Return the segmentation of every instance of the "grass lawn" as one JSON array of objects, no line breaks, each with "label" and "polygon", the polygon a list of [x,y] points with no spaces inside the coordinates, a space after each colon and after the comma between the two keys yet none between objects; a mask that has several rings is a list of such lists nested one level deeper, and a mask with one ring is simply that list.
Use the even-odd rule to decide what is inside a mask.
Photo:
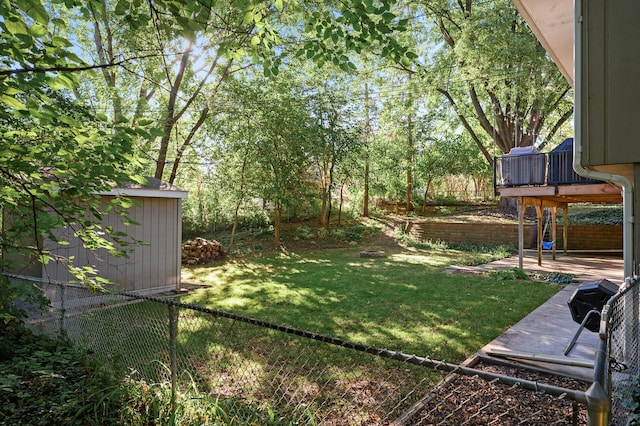
[{"label": "grass lawn", "polygon": [[184,268],[183,280],[211,284],[184,297],[183,302],[207,306],[361,343],[452,362],[461,362],[545,301],[560,289],[555,284],[528,281],[506,281],[477,276],[450,275],[441,272],[446,265],[476,263],[480,254],[450,250],[390,249],[385,258],[359,258],[360,248],[355,247],[306,251],[295,254],[275,254],[229,261],[218,265]]}]

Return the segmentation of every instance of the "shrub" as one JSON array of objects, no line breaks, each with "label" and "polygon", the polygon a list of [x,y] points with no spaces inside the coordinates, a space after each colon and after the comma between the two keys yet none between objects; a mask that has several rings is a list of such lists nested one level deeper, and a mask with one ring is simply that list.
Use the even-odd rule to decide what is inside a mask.
[{"label": "shrub", "polygon": [[345,235],[348,240],[353,241],[361,241],[363,238],[368,237],[373,234],[375,230],[371,227],[363,225],[357,225],[345,228]]},{"label": "shrub", "polygon": [[490,277],[500,281],[529,280],[529,277],[526,272],[522,269],[517,267],[509,270],[498,270],[487,272]]},{"label": "shrub", "polygon": [[635,377],[629,379],[630,383],[629,383],[632,387],[630,399],[624,402],[624,405],[628,412],[627,425],[632,426],[636,426],[640,425],[640,378]]},{"label": "shrub", "polygon": [[568,224],[585,225],[607,225],[614,226],[623,224],[623,211],[621,207],[617,207],[615,208],[603,208],[590,211],[571,214],[568,215]]},{"label": "shrub", "polygon": [[294,241],[303,240],[309,240],[314,238],[315,234],[312,229],[308,226],[301,225],[301,226],[296,227],[294,233],[293,237]]},{"label": "shrub", "polygon": [[551,283],[564,284],[568,284],[574,281],[575,275],[573,274],[554,272],[555,273],[548,274],[545,278],[545,280]]},{"label": "shrub", "polygon": [[2,412],[0,424],[14,424],[47,425],[55,424],[78,425],[104,424],[113,422],[118,402],[102,398],[104,390],[115,387],[115,380],[82,353],[78,351],[65,339],[36,335],[19,325],[18,332],[0,337],[0,346],[12,349],[10,353],[6,353],[0,363],[0,405]]}]

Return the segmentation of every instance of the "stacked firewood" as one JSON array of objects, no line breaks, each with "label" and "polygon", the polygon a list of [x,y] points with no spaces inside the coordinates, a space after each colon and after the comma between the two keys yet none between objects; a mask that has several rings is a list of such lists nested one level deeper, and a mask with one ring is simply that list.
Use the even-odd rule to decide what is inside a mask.
[{"label": "stacked firewood", "polygon": [[224,257],[223,245],[216,241],[212,241],[199,237],[197,238],[186,242],[182,244],[182,263],[187,265],[206,264],[220,259]]}]

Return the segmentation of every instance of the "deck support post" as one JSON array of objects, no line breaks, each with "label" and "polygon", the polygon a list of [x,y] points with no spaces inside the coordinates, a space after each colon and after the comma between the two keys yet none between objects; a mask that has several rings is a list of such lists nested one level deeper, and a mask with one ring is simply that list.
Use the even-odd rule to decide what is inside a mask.
[{"label": "deck support post", "polygon": [[552,220],[551,239],[553,243],[552,246],[552,258],[555,262],[556,258],[556,254],[557,234],[557,205],[555,205],[551,207],[552,216]]},{"label": "deck support post", "polygon": [[537,246],[538,262],[538,266],[542,266],[542,250],[543,226],[542,222],[543,218],[543,209],[541,201],[540,203],[535,205],[536,212],[537,218]]},{"label": "deck support post", "polygon": [[526,207],[523,203],[523,197],[518,197],[517,207],[518,211],[518,242],[519,264],[519,268],[523,270],[523,260],[524,238],[524,216]]},{"label": "deck support post", "polygon": [[563,212],[563,251],[565,255],[567,254],[568,244],[568,204],[566,203],[562,206]]}]

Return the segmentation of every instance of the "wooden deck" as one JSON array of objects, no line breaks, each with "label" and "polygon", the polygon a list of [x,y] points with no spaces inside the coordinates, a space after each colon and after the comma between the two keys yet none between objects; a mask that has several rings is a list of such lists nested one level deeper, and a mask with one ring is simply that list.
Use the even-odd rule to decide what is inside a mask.
[{"label": "wooden deck", "polygon": [[531,197],[557,203],[582,203],[587,202],[610,203],[622,203],[622,194],[621,189],[614,185],[609,183],[601,183],[599,184],[583,184],[565,185],[523,186],[497,187],[496,191],[500,196],[513,198],[526,197]]},{"label": "wooden deck", "polygon": [[[550,208],[551,214],[551,241],[557,241],[557,210],[561,208],[564,212],[563,217],[568,217],[569,203],[622,203],[622,193],[620,188],[610,183],[589,184],[557,185],[496,187],[496,194],[505,197],[516,198],[518,202],[518,216],[519,228],[518,249],[521,254],[524,249],[524,235],[523,226],[525,210],[530,206],[535,208],[537,217],[538,265],[542,265],[543,248],[542,244],[544,231],[543,227],[544,209]],[[567,222],[565,220],[562,228],[563,238],[563,245],[562,249],[565,253],[568,247],[567,236]],[[555,259],[557,248],[554,244],[551,250]]]},{"label": "wooden deck", "polygon": [[[575,255],[559,255],[557,261],[547,260],[541,270],[534,255],[525,256],[525,271],[530,272],[558,272],[575,274],[578,282],[568,285],[531,313],[484,347],[475,355],[479,358],[486,357],[497,360],[505,360],[529,367],[589,381],[593,378],[593,365],[598,339],[597,334],[585,329],[568,355],[562,354],[580,326],[572,319],[567,303],[573,293],[585,280],[604,279],[620,284],[623,280],[623,261],[621,257],[603,257]],[[511,258],[476,267],[482,270],[509,269],[518,266],[518,257]],[[541,358],[552,362],[540,361]]]}]

